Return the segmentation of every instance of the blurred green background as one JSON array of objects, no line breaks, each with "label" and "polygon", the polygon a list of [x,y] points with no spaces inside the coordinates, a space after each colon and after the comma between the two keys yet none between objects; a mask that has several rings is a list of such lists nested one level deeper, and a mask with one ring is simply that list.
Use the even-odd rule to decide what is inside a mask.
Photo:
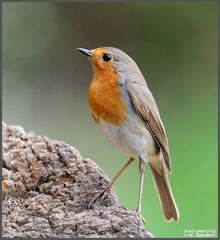
[{"label": "blurred green background", "polygon": [[[159,107],[169,140],[173,171],[170,179],[180,214],[179,223],[168,223],[164,220],[149,169],[146,172],[143,199],[143,210],[142,215],[147,219],[146,228],[153,233],[155,237],[184,237],[184,230],[217,230],[217,68],[217,3],[174,3],[170,4],[130,3],[107,4],[45,3],[3,3],[3,120],[10,124],[17,124],[40,135],[46,135],[53,139],[63,140],[79,149],[82,155],[92,159],[112,178],[128,158],[110,145],[94,123],[87,104],[87,91],[92,75],[92,69],[88,60],[75,50],[78,46],[91,49],[102,46],[112,46],[122,49],[136,61],[146,79]],[[138,162],[135,162],[114,186],[121,204],[132,210],[136,208],[139,184]]]}]

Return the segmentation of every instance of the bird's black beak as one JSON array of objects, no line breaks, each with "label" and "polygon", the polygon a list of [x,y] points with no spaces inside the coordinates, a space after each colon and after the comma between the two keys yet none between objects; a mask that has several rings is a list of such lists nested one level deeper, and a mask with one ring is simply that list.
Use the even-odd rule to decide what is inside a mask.
[{"label": "bird's black beak", "polygon": [[91,56],[92,54],[91,50],[89,50],[82,48],[77,48],[77,50],[84,54],[88,56]]}]

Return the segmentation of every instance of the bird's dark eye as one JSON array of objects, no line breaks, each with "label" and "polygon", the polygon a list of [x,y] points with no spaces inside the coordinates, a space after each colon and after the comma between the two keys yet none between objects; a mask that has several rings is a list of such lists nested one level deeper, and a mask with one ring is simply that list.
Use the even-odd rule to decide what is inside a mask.
[{"label": "bird's dark eye", "polygon": [[111,60],[112,58],[112,56],[108,54],[104,54],[103,57],[102,57],[105,62],[107,62]]}]

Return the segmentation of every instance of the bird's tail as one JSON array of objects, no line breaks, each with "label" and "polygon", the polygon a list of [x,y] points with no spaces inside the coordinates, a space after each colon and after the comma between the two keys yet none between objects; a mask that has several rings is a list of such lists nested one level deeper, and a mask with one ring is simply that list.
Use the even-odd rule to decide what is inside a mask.
[{"label": "bird's tail", "polygon": [[160,201],[163,212],[166,219],[167,220],[169,221],[173,219],[177,222],[179,218],[179,213],[173,196],[169,181],[166,167],[163,161],[164,160],[158,162],[160,162],[160,169],[158,172],[158,167],[154,166],[153,162],[150,163],[150,167],[152,172],[152,174],[156,187]]}]

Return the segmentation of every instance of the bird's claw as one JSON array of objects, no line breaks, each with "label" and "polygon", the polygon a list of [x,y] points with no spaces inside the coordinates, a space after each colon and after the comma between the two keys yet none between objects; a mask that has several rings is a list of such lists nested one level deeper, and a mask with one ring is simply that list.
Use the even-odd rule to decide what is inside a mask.
[{"label": "bird's claw", "polygon": [[109,187],[106,187],[105,189],[97,193],[89,203],[88,205],[88,209],[91,209],[92,207],[92,206],[99,197],[101,197],[101,203],[102,203],[106,196],[105,194],[108,190],[109,192]]},{"label": "bird's claw", "polygon": [[141,215],[141,213],[139,209],[135,209],[134,212],[136,214],[140,217],[143,222],[144,225],[146,222],[145,218]]}]

